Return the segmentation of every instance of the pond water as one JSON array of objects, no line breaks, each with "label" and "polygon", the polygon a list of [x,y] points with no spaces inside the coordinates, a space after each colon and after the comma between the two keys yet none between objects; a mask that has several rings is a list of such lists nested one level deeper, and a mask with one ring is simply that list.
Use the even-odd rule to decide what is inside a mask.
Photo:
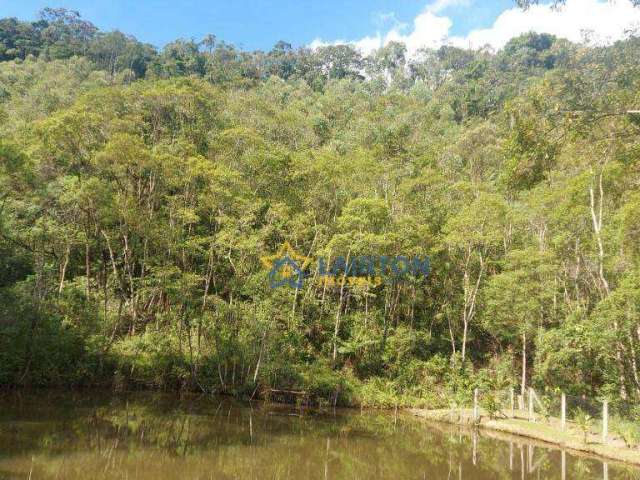
[{"label": "pond water", "polygon": [[186,479],[469,479],[477,480],[512,479],[640,479],[640,469],[569,454],[520,439],[497,439],[494,434],[429,423],[400,414],[346,410],[314,412],[261,403],[238,403],[229,398],[197,396],[182,397],[160,394],[60,393],[50,392],[11,393],[0,396],[0,479],[137,479],[141,480]]}]

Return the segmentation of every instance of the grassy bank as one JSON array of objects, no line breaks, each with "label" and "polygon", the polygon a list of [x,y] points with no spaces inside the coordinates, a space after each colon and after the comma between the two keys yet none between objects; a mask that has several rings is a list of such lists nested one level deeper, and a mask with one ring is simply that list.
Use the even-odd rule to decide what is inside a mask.
[{"label": "grassy bank", "polygon": [[410,408],[409,412],[414,415],[432,421],[472,426],[534,439],[566,449],[578,452],[592,454],[609,459],[635,465],[640,465],[640,450],[636,448],[629,448],[621,437],[612,433],[605,444],[600,436],[592,433],[587,433],[586,440],[582,430],[576,425],[568,424],[566,429],[562,430],[558,419],[552,419],[548,422],[531,422],[523,418],[491,418],[481,414],[480,419],[474,422],[473,411],[469,409],[456,410],[446,409],[433,410]]}]

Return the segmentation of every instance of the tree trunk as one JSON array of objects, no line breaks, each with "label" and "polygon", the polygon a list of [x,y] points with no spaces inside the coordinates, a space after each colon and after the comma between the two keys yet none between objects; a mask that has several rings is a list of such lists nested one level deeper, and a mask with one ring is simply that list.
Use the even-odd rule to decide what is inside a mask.
[{"label": "tree trunk", "polygon": [[350,250],[349,250],[346,261],[345,268],[340,288],[339,301],[338,308],[336,314],[334,329],[332,360],[333,364],[335,364],[337,356],[337,344],[340,324],[340,320],[343,302],[344,288],[346,281],[347,272],[349,269],[350,254]]},{"label": "tree trunk", "polygon": [[253,379],[253,383],[256,384],[262,359],[267,331],[267,328],[263,333],[259,354],[254,373]]},{"label": "tree trunk", "polygon": [[524,396],[526,391],[526,371],[527,367],[526,348],[526,333],[522,333],[522,366],[521,389],[521,395]]},{"label": "tree trunk", "polygon": [[70,252],[70,245],[67,245],[67,247],[65,253],[65,257],[62,265],[61,266],[60,280],[58,292],[60,294],[63,290],[66,272],[67,267],[69,262]]},{"label": "tree trunk", "polygon": [[[601,295],[603,299],[609,296],[610,292],[610,287],[608,282],[604,273],[604,260],[605,254],[602,233],[604,195],[603,182],[603,176],[604,164],[598,176],[598,200],[596,206],[595,191],[593,184],[589,187],[590,201],[590,209],[592,220],[592,224],[598,248],[598,275],[600,283]],[[626,399],[627,395],[622,352],[623,348],[619,339],[619,326],[617,321],[614,321],[614,330],[616,334],[615,356],[620,386],[620,398]]]},{"label": "tree trunk", "polygon": [[89,297],[90,289],[91,278],[90,271],[90,248],[88,240],[88,238],[85,243],[85,265],[86,287],[86,296]]},{"label": "tree trunk", "polygon": [[469,264],[471,257],[471,251],[469,247],[465,263],[463,284],[464,290],[463,326],[463,336],[461,348],[462,363],[466,358],[466,347],[469,325],[475,315],[475,308],[477,295],[484,271],[484,259],[481,253],[479,256],[480,262],[480,269],[475,283],[472,287],[470,284],[469,271]]}]

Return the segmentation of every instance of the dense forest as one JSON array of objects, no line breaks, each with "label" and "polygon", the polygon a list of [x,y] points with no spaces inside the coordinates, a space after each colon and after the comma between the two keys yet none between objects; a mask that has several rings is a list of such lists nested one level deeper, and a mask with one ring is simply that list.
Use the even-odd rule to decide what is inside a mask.
[{"label": "dense forest", "polygon": [[[640,44],[635,34],[610,46],[574,44],[542,33],[513,38],[502,51],[460,49],[447,46],[409,56],[404,45],[393,42],[365,57],[349,44],[300,49],[280,41],[269,51],[243,51],[210,35],[200,42],[179,39],[160,50],[119,32],[103,32],[71,10],[45,8],[37,22],[0,19],[0,385],[180,389],[257,396],[269,388],[306,390],[318,400],[360,405],[447,404],[451,395],[468,395],[473,387],[561,389],[571,394],[640,400],[640,111]],[[379,284],[306,281],[301,288],[271,288],[263,258],[275,255],[285,241],[307,258],[374,255],[430,257],[430,276],[392,279]]]}]

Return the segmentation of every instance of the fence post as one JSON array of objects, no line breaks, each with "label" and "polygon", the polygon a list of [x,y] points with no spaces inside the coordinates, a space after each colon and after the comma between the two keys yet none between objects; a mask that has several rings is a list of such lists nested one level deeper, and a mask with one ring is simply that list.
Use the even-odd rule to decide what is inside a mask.
[{"label": "fence post", "polygon": [[509,467],[512,472],[513,470],[513,441],[510,441],[509,460]]},{"label": "fence post", "polygon": [[603,443],[607,443],[608,433],[608,401],[604,400],[603,404],[602,423],[602,437]]},{"label": "fence post", "polygon": [[473,416],[473,422],[477,421],[478,417],[478,388],[474,388],[474,397]]},{"label": "fence post", "polygon": [[564,430],[566,429],[566,394],[562,392],[561,397],[561,429]]},{"label": "fence post", "polygon": [[514,418],[515,416],[515,410],[514,393],[514,389],[512,386],[510,390],[511,417]]},{"label": "fence post", "polygon": [[474,429],[472,438],[473,442],[472,461],[472,462],[474,466],[477,465],[477,445],[478,433],[476,429]]},{"label": "fence post", "polygon": [[533,393],[533,388],[529,386],[529,420],[533,422],[535,422],[534,412]]}]

